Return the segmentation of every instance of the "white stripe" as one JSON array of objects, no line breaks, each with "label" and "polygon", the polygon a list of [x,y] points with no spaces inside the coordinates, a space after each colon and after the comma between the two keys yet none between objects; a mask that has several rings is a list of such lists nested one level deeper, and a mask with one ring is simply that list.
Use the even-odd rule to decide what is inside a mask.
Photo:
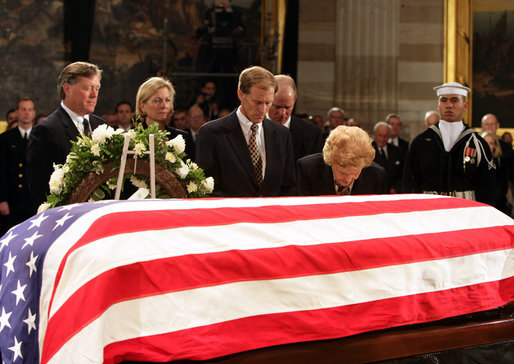
[{"label": "white stripe", "polygon": [[[361,303],[384,299],[437,291],[500,280],[514,275],[514,262],[511,249],[461,257],[342,273],[262,281],[239,282],[172,293],[123,302],[113,305],[100,317],[76,335],[52,358],[51,363],[73,362],[78,363],[102,363],[103,347],[111,343],[143,336],[160,334],[247,317],[274,313],[321,309]],[[90,357],[88,361],[77,361],[82,355]]]},{"label": "white stripe", "polygon": [[454,231],[492,226],[506,221],[498,221],[498,214],[487,214],[492,209],[485,207],[402,213],[390,213],[378,215],[315,220],[280,223],[243,223],[224,226],[189,227],[155,231],[146,231],[109,237],[102,239],[76,250],[69,256],[54,298],[50,314],[50,318],[73,293],[90,280],[111,269],[136,262],[180,256],[188,254],[200,254],[227,251],[236,249],[241,250],[272,248],[294,245],[302,246],[341,242]]}]

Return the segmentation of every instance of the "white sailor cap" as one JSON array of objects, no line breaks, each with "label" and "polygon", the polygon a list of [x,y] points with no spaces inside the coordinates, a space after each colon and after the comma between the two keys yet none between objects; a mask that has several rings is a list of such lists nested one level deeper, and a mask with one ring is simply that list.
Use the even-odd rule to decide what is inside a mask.
[{"label": "white sailor cap", "polygon": [[461,95],[465,97],[467,97],[468,92],[472,91],[471,90],[471,89],[456,82],[449,82],[442,85],[434,87],[436,91],[438,97],[442,95],[452,94],[456,94]]}]

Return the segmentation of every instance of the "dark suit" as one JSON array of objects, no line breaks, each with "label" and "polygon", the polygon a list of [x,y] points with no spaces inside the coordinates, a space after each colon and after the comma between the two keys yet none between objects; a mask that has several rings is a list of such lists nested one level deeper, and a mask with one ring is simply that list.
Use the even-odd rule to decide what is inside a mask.
[{"label": "dark suit", "polygon": [[215,184],[213,196],[242,197],[277,196],[296,195],[296,183],[291,139],[288,129],[266,118],[263,122],[263,129],[266,153],[266,161],[265,176],[260,189],[258,186],[247,143],[235,110],[227,116],[204,124],[199,130],[196,143],[196,155],[198,165],[205,170],[205,176],[213,176]]},{"label": "dark suit", "polygon": [[[75,141],[80,134],[79,131],[65,110],[60,106],[45,119],[36,125],[31,132],[28,146],[27,157],[29,176],[29,182],[33,211],[36,212],[39,205],[46,200],[46,196],[49,192],[49,187],[48,183],[53,172],[53,164],[64,164],[72,146],[71,141]],[[106,123],[103,119],[93,114],[89,114],[89,120],[92,131],[101,124]]]},{"label": "dark suit", "polygon": [[293,147],[294,157],[295,161],[305,156],[316,153],[320,153],[323,149],[324,141],[321,134],[321,130],[316,126],[309,122],[291,115],[291,121],[289,126]]},{"label": "dark suit", "polygon": [[[401,163],[403,164],[404,161],[408,151],[409,143],[408,141],[398,137],[398,145],[397,147],[399,148],[401,157]],[[388,143],[395,146],[397,146],[396,145],[392,143]]]},{"label": "dark suit", "polygon": [[27,169],[26,164],[26,160],[27,140],[24,140],[20,131],[17,127],[0,134],[0,202],[7,202],[9,207],[9,215],[3,216],[0,228],[0,237],[11,227],[27,219],[33,215],[30,206],[30,198],[26,173]]},{"label": "dark suit", "polygon": [[391,144],[387,143],[385,147],[386,148],[387,158],[382,158],[378,150],[376,143],[373,140],[373,146],[375,149],[376,153],[374,161],[385,169],[385,179],[384,183],[385,193],[390,193],[390,189],[394,188],[398,194],[401,188],[401,182],[403,167],[402,158],[401,153],[399,148]]},{"label": "dark suit", "polygon": [[[317,153],[302,158],[297,161],[298,181],[298,187],[299,195],[304,196],[331,195],[336,195],[332,168],[324,162],[322,153]],[[385,172],[384,168],[373,162],[370,166],[363,168],[358,179],[355,179],[350,195],[379,194],[383,192],[383,187]]]}]

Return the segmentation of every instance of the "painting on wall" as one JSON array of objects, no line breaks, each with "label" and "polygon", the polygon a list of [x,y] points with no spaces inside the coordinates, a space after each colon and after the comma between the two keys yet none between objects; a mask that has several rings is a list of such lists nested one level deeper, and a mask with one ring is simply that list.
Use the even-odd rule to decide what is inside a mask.
[{"label": "painting on wall", "polygon": [[66,63],[63,29],[64,10],[63,1],[42,0],[35,1],[2,1],[0,8],[0,66],[0,75],[2,91],[0,95],[0,120],[4,120],[6,112],[12,108],[16,108],[16,101],[22,97],[30,97],[34,99],[37,113],[50,113],[56,108],[59,99],[57,93],[56,84],[57,76]]},{"label": "painting on wall", "polygon": [[502,127],[507,128],[514,128],[514,122],[514,73],[514,18],[514,10],[478,11],[474,8],[473,17],[473,91],[472,95],[473,107],[473,126],[480,127],[482,116],[488,113],[492,113],[496,115]]},{"label": "painting on wall", "polygon": [[148,77],[159,75],[169,78],[176,88],[175,107],[186,107],[192,102],[203,81],[210,79],[216,82],[220,95],[231,95],[222,102],[229,108],[234,107],[236,102],[237,74],[248,65],[256,63],[260,34],[260,1],[241,0],[227,1],[197,0],[146,0],[97,0],[90,52],[90,61],[100,65],[103,70],[101,97],[97,107],[100,113],[111,113],[118,101],[124,100],[134,103],[137,89]]}]

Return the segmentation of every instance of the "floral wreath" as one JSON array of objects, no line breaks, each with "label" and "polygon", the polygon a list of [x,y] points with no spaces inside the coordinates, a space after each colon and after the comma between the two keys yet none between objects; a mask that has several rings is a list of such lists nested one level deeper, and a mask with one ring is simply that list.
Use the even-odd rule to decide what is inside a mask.
[{"label": "floral wreath", "polygon": [[[88,175],[93,172],[99,175],[104,172],[105,163],[112,162],[114,170],[120,168],[125,133],[123,129],[115,129],[103,123],[93,131],[91,137],[83,136],[79,137],[77,141],[72,141],[72,147],[64,165],[54,163],[54,171],[49,180],[50,193],[46,201],[39,207],[38,213],[53,207],[65,205],[77,185]],[[149,135],[154,134],[155,163],[160,165],[175,174],[189,197],[195,198],[208,196],[214,188],[214,181],[212,177],[206,178],[202,169],[189,159],[184,163],[185,151],[185,142],[181,134],[171,140],[167,139],[168,132],[159,130],[158,124],[154,123],[146,129],[140,124],[126,133],[130,136],[129,149],[134,151],[135,158],[146,159],[150,158],[145,153],[149,148]],[[112,194],[117,184],[117,177],[113,177],[97,188],[88,200],[95,201],[101,200]],[[133,175],[124,175],[124,179],[128,178],[136,188],[149,190],[149,177]],[[164,189],[157,185],[156,194],[158,198],[169,198]]]}]

